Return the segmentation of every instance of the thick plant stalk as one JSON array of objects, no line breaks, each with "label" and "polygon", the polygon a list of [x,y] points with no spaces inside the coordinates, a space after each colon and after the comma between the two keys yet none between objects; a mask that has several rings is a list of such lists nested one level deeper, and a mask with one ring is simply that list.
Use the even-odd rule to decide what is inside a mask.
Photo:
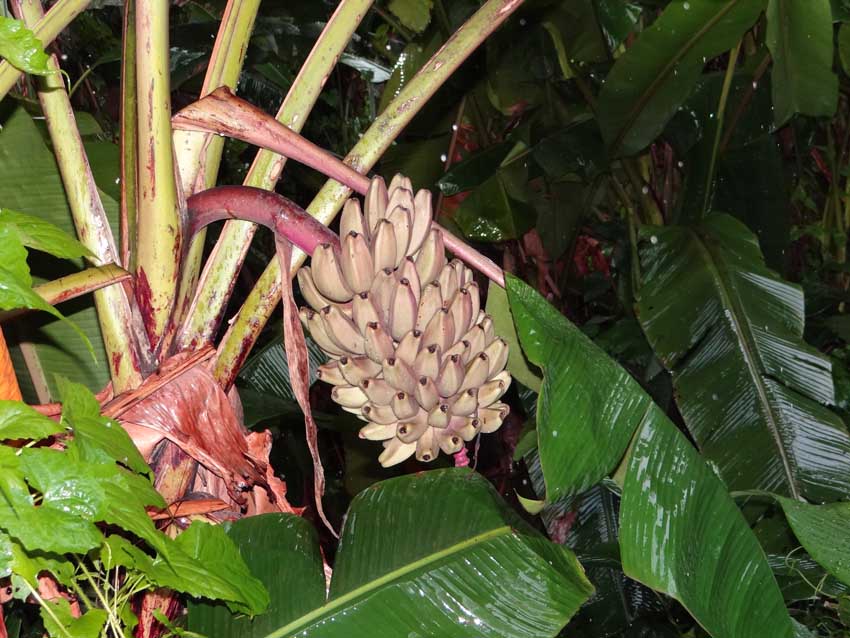
[{"label": "thick plant stalk", "polygon": [[[59,0],[48,12],[36,21],[28,23],[29,28],[33,30],[34,34],[45,46],[52,42],[68,25],[72,20],[90,4],[91,0]],[[23,74],[7,61],[3,59],[0,63],[0,101],[4,98]]]},{"label": "thick plant stalk", "polygon": [[[42,79],[39,97],[53,145],[56,158],[80,241],[92,252],[94,266],[105,266],[118,262],[116,246],[76,125],[73,111],[54,55],[50,63],[56,73]],[[123,287],[119,285],[98,290],[94,295],[95,302],[114,389],[119,392],[136,387],[151,367],[150,354],[139,317],[135,313]],[[17,0],[12,7],[27,24],[34,24],[42,17],[42,8],[38,0]]]},{"label": "thick plant stalk", "polygon": [[[229,0],[221,21],[201,91],[202,97],[219,87],[224,86],[234,90],[242,68],[259,6],[261,0]],[[224,142],[222,138],[209,134],[200,134],[183,130],[174,132],[173,136],[176,162],[184,195],[188,197],[213,185],[219,168]]]},{"label": "thick plant stalk", "polygon": [[[366,173],[429,99],[471,53],[522,4],[522,0],[488,0],[443,46],[410,81],[376,120],[344,160],[360,173]],[[233,382],[236,373],[249,352],[280,298],[280,272],[276,262],[271,262],[263,273],[219,346],[214,375],[227,387]],[[306,210],[326,224],[331,222],[351,190],[337,182],[328,181]],[[302,251],[294,251],[290,273],[296,271],[307,257]]]},{"label": "thick plant stalk", "polygon": [[22,397],[8,349],[3,334],[2,329],[0,329],[0,400],[14,400],[21,401]]},{"label": "thick plant stalk", "polygon": [[121,190],[120,213],[120,252],[121,264],[133,273],[136,267],[136,255],[138,148],[136,57],[135,11],[135,0],[125,0],[122,46],[120,137],[121,164],[120,168]]},{"label": "thick plant stalk", "polygon": [[[91,268],[35,286],[33,290],[49,304],[55,305],[115,284],[129,281],[133,278],[129,272],[113,264]],[[0,323],[29,312],[29,310],[18,309],[0,313]]]},{"label": "thick plant stalk", "polygon": [[[251,104],[235,96],[227,89],[222,87],[182,110],[172,118],[174,128],[197,131],[206,131],[232,137],[296,160],[322,173],[355,192],[365,196],[370,184],[369,178],[358,172],[323,149],[302,137]],[[499,286],[504,287],[504,275],[500,267],[448,231],[433,224],[441,230],[446,247],[457,256],[477,269]]]},{"label": "thick plant stalk", "polygon": [[138,148],[139,158],[138,191],[136,296],[153,351],[158,354],[172,311],[177,289],[182,227],[177,188],[174,172],[172,134],[170,123],[169,52],[168,32],[170,3],[166,0],[146,0],[136,5],[136,29],[137,49],[136,68],[138,92]]},{"label": "thick plant stalk", "polygon": [[[178,350],[210,342],[219,324],[239,270],[257,226],[249,221],[227,221],[205,266],[176,342]],[[296,133],[301,130],[336,62],[371,5],[373,0],[341,0],[333,13],[301,68],[275,118]],[[281,175],[286,158],[267,150],[262,150],[256,155],[243,185],[271,190]],[[195,266],[194,255],[190,254],[185,267],[188,277]]]},{"label": "thick plant stalk", "polygon": [[[242,68],[259,6],[261,0],[229,0],[224,12],[201,91],[201,97],[222,85],[235,90]],[[187,131],[174,131],[173,136],[178,174],[183,192],[186,197],[213,186],[219,169],[225,141],[218,136]],[[177,326],[181,325],[195,292],[202,260],[206,231],[194,236],[181,266],[178,293],[171,329],[176,330]]]}]

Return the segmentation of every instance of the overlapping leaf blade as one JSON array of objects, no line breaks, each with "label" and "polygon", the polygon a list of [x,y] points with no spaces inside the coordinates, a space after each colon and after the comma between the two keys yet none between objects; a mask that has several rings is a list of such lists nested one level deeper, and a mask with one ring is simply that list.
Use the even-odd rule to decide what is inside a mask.
[{"label": "overlapping leaf blade", "polygon": [[629,374],[538,294],[515,277],[508,277],[507,287],[511,310],[523,350],[529,361],[543,368],[544,374],[537,405],[537,422],[540,458],[546,490],[546,498],[549,502],[585,491],[613,471],[622,457],[636,427],[651,404],[649,397],[641,392],[629,391],[634,383]]},{"label": "overlapping leaf blade", "polygon": [[238,547],[252,574],[264,583],[272,601],[267,612],[253,619],[233,616],[225,606],[206,603],[192,603],[189,607],[189,629],[204,635],[225,638],[243,638],[263,636],[320,606],[325,602],[325,581],[322,568],[322,559],[315,530],[305,518],[288,514],[268,514],[246,518],[225,526],[226,532]]},{"label": "overlapping leaf blade", "polygon": [[779,126],[785,124],[796,112],[812,116],[832,116],[837,108],[838,98],[838,79],[833,71],[832,12],[829,0],[769,0],[767,11],[767,24],[766,41],[774,61],[772,76],[773,97],[775,122]]},{"label": "overlapping leaf blade", "polygon": [[787,498],[778,498],[780,503],[797,538],[820,565],[846,585],[850,585],[850,538],[847,533],[848,523],[850,519],[850,503],[832,503],[824,505],[813,505]]},{"label": "overlapping leaf blade", "polygon": [[[528,357],[543,367],[544,379],[537,412],[540,457],[559,461],[542,467],[547,489],[562,494],[576,492],[591,478],[601,479],[625,453],[631,437],[635,434],[626,465],[620,515],[620,546],[625,574],[678,599],[715,638],[760,638],[766,635],[791,638],[792,626],[766,558],[743,516],[729,497],[725,487],[652,400],[631,377],[535,291],[515,277],[507,276],[506,285],[521,341]],[[583,472],[564,472],[562,467],[581,464]],[[589,463],[584,459],[591,455],[603,456],[601,462]]]},{"label": "overlapping leaf blade", "polygon": [[608,75],[600,95],[598,116],[603,135],[612,150],[626,155],[637,153],[653,141],[686,98],[699,78],[706,60],[732,48],[759,17],[767,0],[690,0],[684,3],[677,0],[670,3],[659,18],[639,36],[636,42],[617,62]]},{"label": "overlapping leaf blade", "polygon": [[730,490],[759,489],[826,502],[845,497],[850,489],[850,438],[840,418],[821,404],[834,402],[834,391],[829,360],[803,341],[804,303],[802,291],[766,268],[756,240],[745,226],[730,216],[715,214],[698,227],[671,227],[647,231],[650,236],[641,253],[644,283],[638,305],[641,324],[662,363],[672,371],[678,405],[687,425],[705,457],[714,463]]},{"label": "overlapping leaf blade", "polygon": [[[554,636],[593,590],[570,550],[552,544],[516,516],[484,478],[468,470],[450,469],[400,477],[373,486],[356,497],[347,515],[328,601],[317,601],[311,611],[267,634],[268,638],[298,637],[386,638],[400,636],[503,637]],[[315,587],[300,588],[303,576],[321,568],[313,553],[309,563],[286,573],[269,576],[286,579],[286,584],[268,582],[272,591],[297,598],[316,598]],[[248,637],[266,635],[242,624],[240,632],[215,635]],[[252,554],[245,555],[251,567]],[[257,552],[252,558],[264,560]]]},{"label": "overlapping leaf blade", "polygon": [[[88,346],[68,323],[37,316],[27,322],[18,339],[9,339],[17,375],[27,400],[58,400],[58,393],[54,381],[55,374],[72,377],[93,390],[100,390],[109,380],[108,366],[95,310],[90,299],[79,299],[62,306],[64,315],[87,336],[95,352],[93,358]],[[23,108],[18,108],[1,121],[0,138],[0,205],[50,222],[63,231],[74,236],[75,231],[62,182],[53,156],[32,118]],[[16,341],[26,343],[38,361],[42,376],[37,383],[43,384],[41,397],[37,396],[20,349],[11,345]],[[53,279],[75,270],[74,266],[52,260],[40,260],[32,275],[38,279]],[[109,196],[101,195],[114,228],[112,233],[117,236],[118,205]],[[7,334],[7,339],[13,334],[11,330]],[[80,260],[75,266],[83,266]]]},{"label": "overlapping leaf blade", "polygon": [[633,444],[623,489],[620,536],[622,562],[626,573],[654,589],[665,592],[678,599],[714,638],[759,638],[766,636],[790,638],[793,630],[782,596],[757,540],[722,483],[660,409],[653,405]]}]

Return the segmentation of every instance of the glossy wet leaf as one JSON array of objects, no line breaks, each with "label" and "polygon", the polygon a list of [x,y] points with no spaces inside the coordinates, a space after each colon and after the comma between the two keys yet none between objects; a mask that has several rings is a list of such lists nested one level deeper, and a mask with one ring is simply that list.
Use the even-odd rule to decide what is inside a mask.
[{"label": "glossy wet leaf", "polygon": [[850,539],[847,534],[848,522],[850,518],[850,503],[833,503],[825,505],[814,505],[787,498],[778,498],[795,535],[812,557],[831,574],[850,587]]},{"label": "glossy wet leaf", "polygon": [[57,257],[71,259],[89,255],[89,251],[73,237],[55,225],[40,218],[0,207],[0,227],[5,229],[15,234],[24,246],[51,254]]},{"label": "glossy wet leaf", "polygon": [[509,354],[507,368],[514,379],[536,392],[540,392],[541,382],[540,370],[533,368],[523,353],[512,317],[506,291],[499,286],[491,285],[487,293],[486,312],[492,317],[496,333],[509,344]]},{"label": "glossy wet leaf", "polygon": [[[556,496],[583,491],[588,477],[597,476],[597,483],[619,462],[631,440],[623,475],[623,493],[620,509],[620,553],[625,574],[651,588],[674,596],[715,638],[758,638],[766,635],[791,638],[791,627],[781,594],[755,536],[721,482],[661,410],[651,400],[638,383],[532,289],[514,277],[507,276],[507,290],[520,337],[529,359],[544,362],[544,383],[538,402],[539,450],[547,499],[552,503]],[[582,472],[565,471],[563,466],[580,465]]]},{"label": "glossy wet leaf", "polygon": [[209,636],[215,635],[219,638],[246,638],[263,636],[320,606],[325,602],[325,583],[321,557],[315,528],[304,518],[288,514],[268,514],[246,518],[223,526],[225,531],[237,546],[250,572],[266,586],[270,596],[271,604],[265,613],[252,619],[234,616],[222,605],[194,602],[189,605],[188,626],[190,630]]},{"label": "glossy wet leaf", "polygon": [[[313,601],[314,609],[266,635],[270,638],[297,636],[304,638],[430,636],[514,638],[555,635],[593,590],[571,552],[548,541],[518,518],[484,478],[464,468],[433,471],[391,479],[368,488],[355,497],[345,520],[328,601]],[[263,572],[271,579],[286,579],[286,584],[267,581],[271,591],[299,597],[302,575],[321,570],[313,549],[305,564],[289,574]],[[265,635],[244,629],[239,638]],[[303,592],[305,599],[317,597],[310,587]]]},{"label": "glossy wet leaf", "polygon": [[603,485],[596,485],[578,497],[567,502],[553,504],[547,518],[547,528],[553,535],[567,527],[564,543],[575,551],[596,589],[596,593],[581,609],[570,626],[591,635],[617,635],[636,625],[640,626],[662,616],[665,608],[658,596],[648,588],[629,578],[623,573],[619,552],[619,498]]},{"label": "glossy wet leaf", "polygon": [[610,50],[616,50],[636,26],[642,13],[642,8],[637,2],[627,2],[623,0],[594,0],[597,17],[607,41]]},{"label": "glossy wet leaf", "polygon": [[144,539],[153,547],[159,549],[161,545],[159,533],[155,529],[146,511],[147,506],[165,507],[165,503],[148,480],[119,467],[114,463],[100,463],[80,461],[63,451],[44,448],[33,448],[22,451],[20,468],[28,483],[40,492],[42,497],[42,509],[49,509],[72,514],[85,521],[104,522],[118,526]]},{"label": "glossy wet leaf", "polygon": [[0,510],[0,530],[18,542],[28,552],[53,552],[61,554],[71,552],[83,554],[99,545],[102,537],[100,532],[94,524],[72,513],[52,508],[34,506],[21,473],[5,467],[0,478],[0,492],[4,497]]},{"label": "glossy wet leaf", "polygon": [[52,73],[47,64],[49,60],[42,43],[31,30],[27,28],[23,22],[4,16],[0,16],[0,58],[4,58],[17,69],[31,74],[46,75]]},{"label": "glossy wet leaf", "polygon": [[[193,577],[198,581],[204,583],[204,596],[225,600],[232,610],[254,615],[264,612],[269,605],[269,595],[262,583],[252,575],[241,555],[238,547],[221,526],[195,521],[175,539],[175,545],[202,567],[201,571]],[[182,571],[175,564],[175,571],[179,571],[184,578],[193,578],[191,573]],[[227,584],[218,591],[212,587],[217,582]],[[171,549],[168,554],[169,560],[175,560],[176,553]]]},{"label": "glossy wet leaf", "polygon": [[617,61],[607,77],[599,96],[598,116],[603,135],[609,148],[616,154],[630,155],[639,152],[654,140],[690,93],[699,78],[706,60],[731,49],[759,17],[767,0],[690,0],[686,2],[672,1],[654,23],[640,34],[635,43]]},{"label": "glossy wet leaf", "polygon": [[122,536],[114,535],[108,537],[100,551],[100,557],[106,569],[113,569],[119,565],[139,572],[155,587],[162,587],[187,594],[197,599],[204,598],[223,601],[229,612],[252,615],[258,614],[265,610],[269,602],[268,595],[262,583],[249,574],[237,548],[219,527],[195,521],[187,531],[192,530],[187,539],[180,541],[181,533],[176,539],[164,538],[165,545],[156,557],[152,557]]},{"label": "glossy wet leaf", "polygon": [[551,502],[561,497],[581,492],[596,484],[614,469],[622,457],[636,426],[650,405],[649,397],[641,392],[629,391],[635,382],[624,369],[611,359],[583,333],[529,286],[513,276],[508,276],[506,284],[511,310],[522,347],[528,359],[543,369],[543,382],[537,404],[537,424],[540,454],[547,500]]},{"label": "glossy wet leaf", "polygon": [[641,253],[643,283],[638,304],[640,322],[659,359],[672,372],[678,406],[689,430],[706,458],[712,462],[731,490],[759,489],[821,501],[843,499],[850,489],[850,437],[840,418],[824,406],[835,401],[830,361],[803,341],[804,303],[802,291],[766,268],[755,237],[739,222],[727,215],[713,214],[699,227],[647,228]]},{"label": "glossy wet leaf", "polygon": [[629,457],[621,504],[620,544],[623,567],[627,575],[656,590],[665,592],[679,600],[713,638],[791,638],[793,630],[783,598],[756,538],[722,483],[665,415],[653,404],[639,428]]},{"label": "glossy wet leaf", "polygon": [[[283,399],[295,399],[289,378],[289,371],[285,351],[281,339],[273,339],[269,344],[259,349],[253,353],[239,373],[239,381],[253,390]],[[317,368],[327,361],[327,357],[311,338],[307,337],[307,347],[309,358],[310,380],[311,384],[317,380]]]},{"label": "glossy wet leaf", "polygon": [[838,99],[838,79],[833,70],[833,32],[830,0],[769,0],[766,13],[767,19],[766,42],[773,58],[772,83],[776,125],[781,126],[797,113],[813,116],[832,116],[836,111]]}]

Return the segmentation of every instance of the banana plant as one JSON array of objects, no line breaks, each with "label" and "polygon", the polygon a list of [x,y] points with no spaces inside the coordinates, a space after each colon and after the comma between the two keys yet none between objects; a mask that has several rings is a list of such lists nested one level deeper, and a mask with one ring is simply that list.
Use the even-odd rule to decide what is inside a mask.
[{"label": "banana plant", "polygon": [[[521,7],[523,0],[486,0],[451,34],[443,2],[433,4],[444,35],[411,76],[384,94],[381,111],[341,161],[299,135],[327,80],[372,8],[401,34],[422,29],[422,3],[340,0],[273,117],[235,94],[259,8],[258,0],[227,1],[197,101],[173,113],[168,0],[124,1],[119,150],[111,170],[120,187],[107,194],[55,55],[25,57],[0,50],[0,94],[16,106],[0,135],[0,161],[8,175],[33,189],[3,189],[2,207],[43,216],[53,207],[68,213],[91,267],[33,288],[45,305],[91,291],[95,307],[71,316],[93,336],[99,411],[123,426],[153,471],[159,526],[191,545],[190,519],[227,521],[224,528],[271,596],[268,612],[251,620],[193,599],[188,605],[191,631],[271,637],[345,635],[555,636],[595,593],[574,553],[526,524],[469,464],[467,453],[511,416],[504,395],[515,378],[538,391],[529,463],[536,469],[539,501],[523,501],[529,511],[548,511],[603,485],[622,498],[610,530],[616,571],[659,593],[713,636],[726,638],[805,635],[789,614],[767,557],[733,497],[770,500],[783,508],[806,549],[839,581],[848,578],[839,556],[814,529],[820,522],[837,527],[843,510],[788,499],[835,500],[843,493],[845,477],[811,470],[824,443],[846,451],[844,426],[821,405],[835,402],[827,364],[802,343],[801,302],[743,246],[704,255],[698,238],[685,252],[675,228],[649,236],[650,250],[638,251],[640,222],[663,223],[661,208],[641,188],[645,166],[625,156],[619,166],[638,195],[634,205],[615,175],[611,180],[629,215],[633,291],[640,295],[642,328],[680,389],[688,386],[687,356],[699,349],[704,330],[669,346],[658,304],[669,311],[663,277],[677,273],[683,253],[709,274],[721,266],[731,271],[699,280],[705,303],[693,325],[715,321],[718,297],[733,314],[720,337],[762,347],[728,356],[747,384],[731,389],[758,403],[753,418],[761,438],[790,460],[739,480],[741,457],[708,450],[709,428],[684,397],[677,398],[699,452],[641,387],[546,300],[434,220],[431,193],[401,175],[387,183],[368,173],[472,53]],[[579,86],[599,120],[601,135],[579,124],[530,149],[517,137],[486,159],[500,174],[476,181],[476,166],[459,167],[447,186],[466,178],[482,191],[457,213],[456,226],[470,237],[494,237],[493,225],[466,224],[476,206],[515,201],[514,183],[528,154],[550,170],[596,176],[606,161],[595,152],[567,167],[554,155],[563,143],[607,144],[610,157],[637,155],[663,130],[700,75],[700,59],[734,47],[767,8],[770,49],[780,65],[792,64],[777,29],[789,2],[673,2],[614,65],[597,101],[588,85]],[[443,451],[457,467],[387,480],[359,493],[348,511],[332,568],[317,542],[317,531],[291,503],[271,456],[271,433],[246,430],[235,380],[281,302],[289,387],[304,416],[306,443],[313,465],[311,510],[332,535],[338,533],[323,508],[325,477],[310,393],[311,370],[302,323],[327,360],[317,368],[336,405],[360,418],[359,438],[384,442],[379,464],[435,463]],[[45,14],[39,0],[12,0],[13,30],[49,45],[88,2],[60,0]],[[16,352],[23,389],[38,398],[41,415],[60,417],[60,386],[45,369],[44,345],[22,339]],[[137,601],[140,636],[184,631],[174,624],[184,600],[173,591],[201,594],[163,582],[172,592],[149,593]],[[774,337],[743,321],[754,313],[737,294],[733,257],[760,273],[760,297],[781,310]],[[259,225],[272,231],[273,253],[234,317],[226,313]],[[294,202],[276,193],[289,158],[329,178],[310,202]],[[226,136],[259,148],[242,184],[217,184]],[[581,83],[560,36],[569,17],[555,13],[543,21],[563,74]],[[822,114],[832,104],[806,101],[804,87],[792,86],[794,96],[776,117],[782,124],[793,110]],[[791,413],[802,405],[817,433],[800,443]],[[457,122],[480,119],[474,90],[462,102]],[[125,570],[147,564],[151,557],[136,548],[123,548]],[[72,611],[48,631],[63,636],[75,622]],[[36,109],[46,124],[49,146],[25,107]],[[224,221],[219,234],[206,255],[208,225]],[[101,635],[120,635],[117,623],[103,623]],[[291,281],[309,306],[298,311]],[[705,228],[720,233],[723,222],[709,217]],[[776,370],[791,351],[796,367]],[[706,180],[713,185],[715,163],[709,160]],[[328,228],[342,209],[338,234]],[[710,149],[723,146],[718,127]],[[485,280],[492,294],[482,310]]]}]

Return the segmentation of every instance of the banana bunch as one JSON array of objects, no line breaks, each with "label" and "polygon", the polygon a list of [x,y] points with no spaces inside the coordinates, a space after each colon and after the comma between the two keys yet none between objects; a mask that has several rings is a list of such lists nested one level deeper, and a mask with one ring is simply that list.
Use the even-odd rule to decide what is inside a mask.
[{"label": "banana bunch", "polygon": [[410,180],[397,174],[387,188],[382,178],[374,178],[366,195],[363,213],[359,201],[351,198],[344,206],[340,222],[341,249],[323,243],[313,251],[311,266],[298,270],[301,293],[312,308],[300,308],[300,319],[318,344],[332,360],[320,367],[319,378],[335,386],[331,394],[335,402],[368,423],[359,431],[362,438],[383,442],[384,449],[378,460],[385,468],[400,463],[415,453],[417,460],[431,462],[441,451],[453,455],[480,432],[487,433],[498,430],[510,408],[499,401],[512,380],[505,368],[509,345],[495,336],[492,319],[480,308],[479,290],[470,270],[457,260],[447,261],[441,231],[431,226],[431,192],[422,189],[414,195]]}]

